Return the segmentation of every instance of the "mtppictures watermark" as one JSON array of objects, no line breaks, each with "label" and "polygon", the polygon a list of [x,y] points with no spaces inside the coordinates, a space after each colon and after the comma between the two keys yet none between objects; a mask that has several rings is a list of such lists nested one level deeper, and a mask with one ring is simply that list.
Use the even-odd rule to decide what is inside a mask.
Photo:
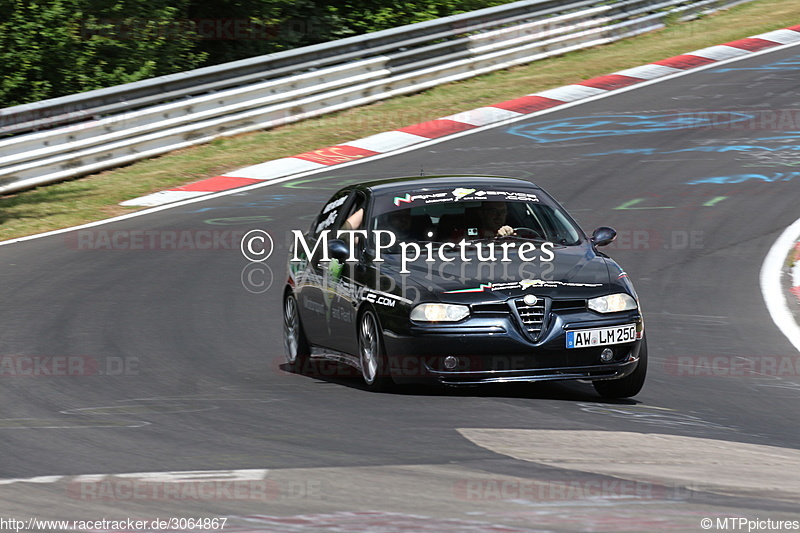
[{"label": "mtppictures watermark", "polygon": [[[543,262],[552,262],[555,256],[553,252],[554,244],[550,242],[543,242],[539,244],[528,242],[519,243],[512,240],[496,242],[472,242],[462,239],[458,242],[426,243],[398,241],[395,233],[389,230],[372,230],[375,246],[373,262],[383,262],[382,253],[397,248],[401,256],[401,274],[409,274],[408,263],[422,259],[429,264],[438,261],[449,263],[459,259],[463,264],[474,260],[466,254],[468,249],[474,248],[477,252],[475,258],[479,262],[499,262],[509,263],[513,261],[509,256],[510,251],[514,250],[521,261],[528,262],[536,261]],[[300,230],[292,230],[294,237],[293,253],[290,262],[300,263],[307,260],[297,256],[302,251],[308,257],[315,257],[318,251],[321,255],[320,261],[331,262],[329,234],[332,230],[322,230],[312,249]],[[355,241],[358,236],[365,239],[369,236],[367,230],[337,230],[336,239],[346,238],[349,254],[345,260],[348,264],[357,262]]]}]

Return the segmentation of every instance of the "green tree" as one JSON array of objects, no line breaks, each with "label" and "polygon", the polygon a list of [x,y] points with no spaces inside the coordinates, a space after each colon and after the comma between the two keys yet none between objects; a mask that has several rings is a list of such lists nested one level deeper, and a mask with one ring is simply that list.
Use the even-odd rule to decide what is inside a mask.
[{"label": "green tree", "polygon": [[[0,0],[0,108],[91,90],[319,43],[507,3],[508,0],[106,0]],[[246,30],[231,33],[231,20],[240,23]]]},{"label": "green tree", "polygon": [[189,0],[151,2],[143,0],[1,0],[0,5],[0,107],[6,107],[79,92],[116,85],[194,68],[202,64],[206,55],[195,51],[196,41],[190,31],[176,31],[168,25],[184,17]]},{"label": "green tree", "polygon": [[422,1],[416,0],[396,1],[346,0],[342,2],[330,2],[330,6],[335,6],[335,13],[340,16],[347,28],[354,34],[361,34],[429,20],[509,3],[510,0],[436,0]]}]

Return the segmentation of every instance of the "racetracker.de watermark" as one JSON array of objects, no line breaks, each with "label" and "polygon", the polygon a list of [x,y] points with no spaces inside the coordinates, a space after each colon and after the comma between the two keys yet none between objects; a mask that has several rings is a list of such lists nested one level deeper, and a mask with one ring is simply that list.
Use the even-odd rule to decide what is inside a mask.
[{"label": "racetracker.de watermark", "polygon": [[667,374],[679,377],[708,377],[731,378],[754,377],[800,377],[800,355],[759,355],[755,356],[721,355],[696,356],[688,355],[671,355],[664,362],[664,369]]},{"label": "racetracker.de watermark", "polygon": [[604,248],[608,250],[638,250],[642,251],[665,250],[695,250],[704,248],[704,231],[698,230],[680,230],[664,231],[648,229],[630,229],[618,231],[615,240]]},{"label": "racetracker.de watermark", "polygon": [[800,109],[759,109],[757,110],[696,110],[679,112],[677,116],[680,122],[687,128],[706,130],[735,131],[798,131],[800,127]]},{"label": "racetracker.de watermark", "polygon": [[623,499],[638,500],[688,500],[693,492],[690,487],[675,485],[664,485],[650,482],[616,479],[594,479],[551,480],[527,479],[521,480],[499,479],[465,479],[457,481],[453,486],[453,493],[457,499],[469,501],[491,501],[518,500],[541,501],[545,502],[599,500],[610,499],[619,500]]},{"label": "racetracker.de watermark", "polygon": [[73,499],[88,501],[170,501],[177,500],[200,501],[221,501],[244,500],[266,501],[279,499],[281,490],[277,482],[270,480],[158,482],[128,479],[114,479],[112,480],[84,481],[73,481],[68,486],[68,496]]},{"label": "racetracker.de watermark", "polygon": [[[435,381],[444,373],[453,374],[461,372],[521,371],[528,372],[531,367],[531,357],[524,355],[496,355],[488,356],[460,354],[456,356],[442,355],[408,354],[410,355],[385,355],[386,375],[391,374],[392,378],[414,380],[418,379]],[[294,368],[293,372],[325,379],[361,379],[362,375],[360,370],[348,364],[307,357],[302,366]],[[292,374],[287,371],[285,359],[277,354],[271,360],[271,370],[275,375],[288,377]],[[349,309],[333,308],[331,314],[347,323],[355,320],[355,314],[351,314],[348,319],[343,317],[343,313],[350,313]],[[615,360],[621,360],[629,354],[629,349],[617,351]],[[455,350],[464,345],[453,345]]]},{"label": "racetracker.de watermark", "polygon": [[39,356],[17,355],[0,355],[0,378],[7,377],[78,377],[101,376],[134,376],[139,374],[140,366],[140,361],[138,357],[120,357],[112,356],[101,358],[97,358],[89,356]]},{"label": "racetracker.de watermark", "polygon": [[312,19],[292,19],[277,24],[251,18],[198,18],[176,19],[148,19],[132,18],[112,18],[86,19],[78,22],[76,32],[81,39],[88,40],[98,37],[119,40],[150,40],[154,39],[175,40],[245,40],[268,41],[311,35],[318,35],[326,30]]},{"label": "racetracker.de watermark", "polygon": [[197,471],[119,474],[114,476],[92,475],[77,476],[66,485],[69,498],[86,501],[261,501],[319,499],[323,498],[322,481],[310,479],[300,480],[283,480],[267,479],[268,471],[261,469],[228,471]]},{"label": "racetracker.de watermark", "polygon": [[65,243],[68,248],[80,251],[222,251],[239,250],[241,241],[246,232],[239,230],[198,230],[194,229],[176,230],[157,230],[123,229],[116,230],[100,229],[83,229],[65,234]]}]

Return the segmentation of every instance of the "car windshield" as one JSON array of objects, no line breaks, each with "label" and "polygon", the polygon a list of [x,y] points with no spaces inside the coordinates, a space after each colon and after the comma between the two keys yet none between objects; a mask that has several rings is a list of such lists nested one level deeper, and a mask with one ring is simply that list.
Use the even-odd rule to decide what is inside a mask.
[{"label": "car windshield", "polygon": [[389,206],[386,210],[373,216],[371,224],[373,230],[387,230],[393,232],[398,242],[459,242],[463,239],[469,242],[501,238],[551,242],[557,245],[569,246],[580,244],[580,232],[565,213],[554,205],[540,201],[530,193],[530,198],[519,200],[496,199],[486,200],[467,200],[444,202],[417,202],[410,206],[403,203]]}]

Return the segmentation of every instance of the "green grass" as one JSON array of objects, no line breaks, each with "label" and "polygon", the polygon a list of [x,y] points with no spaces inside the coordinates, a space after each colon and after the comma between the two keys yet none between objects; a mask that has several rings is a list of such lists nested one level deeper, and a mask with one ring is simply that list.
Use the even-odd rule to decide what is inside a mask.
[{"label": "green grass", "polygon": [[216,140],[208,144],[183,150],[121,168],[70,181],[0,197],[0,241],[93,221],[137,210],[118,206],[119,202],[218,175],[239,168],[324,147],[514,98],[696,50],[800,23],[800,3],[793,0],[757,0],[726,11],[685,23],[670,24],[665,29],[597,48],[581,51],[439,87],[417,94],[393,99],[269,130]]}]

